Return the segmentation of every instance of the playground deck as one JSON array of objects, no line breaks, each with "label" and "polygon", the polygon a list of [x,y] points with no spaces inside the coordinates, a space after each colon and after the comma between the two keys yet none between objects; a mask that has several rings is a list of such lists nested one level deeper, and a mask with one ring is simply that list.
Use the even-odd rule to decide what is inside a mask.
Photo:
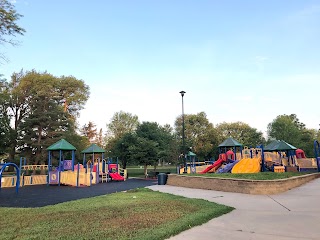
[{"label": "playground deck", "polygon": [[19,189],[18,195],[15,191],[15,188],[5,188],[1,189],[0,194],[0,207],[17,207],[22,208],[37,207],[41,207],[49,205],[52,205],[68,201],[98,196],[142,187],[150,186],[158,183],[154,180],[132,179],[128,179],[127,181],[123,182],[112,182],[101,184],[94,185],[90,187],[81,187],[79,188],[67,186],[48,186],[44,185],[28,186]]}]

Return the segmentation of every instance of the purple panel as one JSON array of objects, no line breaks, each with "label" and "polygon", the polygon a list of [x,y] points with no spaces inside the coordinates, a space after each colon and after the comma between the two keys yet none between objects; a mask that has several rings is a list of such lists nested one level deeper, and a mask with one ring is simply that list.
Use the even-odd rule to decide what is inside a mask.
[{"label": "purple panel", "polygon": [[72,170],[72,160],[64,160],[63,162],[64,170]]},{"label": "purple panel", "polygon": [[56,171],[50,171],[49,174],[49,184],[58,184],[59,182],[59,171],[55,170]]}]

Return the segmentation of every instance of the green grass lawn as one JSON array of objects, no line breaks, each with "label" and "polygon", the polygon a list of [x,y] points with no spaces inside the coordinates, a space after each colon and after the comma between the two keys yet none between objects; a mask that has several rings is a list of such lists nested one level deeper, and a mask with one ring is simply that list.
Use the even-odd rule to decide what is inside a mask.
[{"label": "green grass lawn", "polygon": [[[129,177],[145,177],[144,174],[144,168],[142,165],[141,169],[139,166],[131,166],[127,167],[127,172]],[[176,166],[166,166],[162,167],[160,166],[156,168],[157,173],[158,172],[166,173],[168,172],[173,173],[177,173],[177,171]],[[148,166],[148,172],[154,171],[154,167],[152,166]]]},{"label": "green grass lawn", "polygon": [[214,218],[227,213],[233,210],[233,208],[203,200],[197,199],[189,199],[179,196],[157,192],[147,189],[138,189],[134,190],[91,198],[83,199],[40,208],[1,208],[0,223],[0,239],[114,239],[137,239],[141,240],[164,239],[177,234],[194,226],[202,224]]},{"label": "green grass lawn", "polygon": [[217,174],[213,173],[201,174],[189,174],[189,176],[200,176],[204,177],[223,178],[231,178],[242,179],[261,180],[270,180],[283,179],[292,177],[297,176],[301,176],[306,174],[308,173],[296,172],[286,172],[282,173],[266,172],[262,172],[258,173],[241,173],[235,174],[229,173]]}]

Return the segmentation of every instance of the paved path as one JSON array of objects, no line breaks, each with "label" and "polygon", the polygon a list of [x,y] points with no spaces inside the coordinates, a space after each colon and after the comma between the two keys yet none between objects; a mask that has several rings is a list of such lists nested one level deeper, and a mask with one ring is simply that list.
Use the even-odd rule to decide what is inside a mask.
[{"label": "paved path", "polygon": [[148,187],[151,189],[183,196],[191,198],[200,198],[234,207],[237,209],[230,213],[214,219],[205,224],[183,232],[169,239],[172,240],[192,240],[201,239],[254,240],[297,240],[320,239],[320,179],[316,179],[302,186],[278,195],[253,195],[206,190],[184,188],[165,185],[156,185]]},{"label": "paved path", "polygon": [[15,192],[15,188],[2,188],[0,192],[0,207],[41,207],[55,204],[63,202],[92,197],[102,195],[128,190],[140,187],[144,187],[152,185],[158,183],[154,180],[129,179],[124,182],[112,182],[93,185],[90,187],[81,187],[79,188],[67,186],[49,186],[43,185],[29,186],[25,186],[19,189],[19,193],[17,195]]}]

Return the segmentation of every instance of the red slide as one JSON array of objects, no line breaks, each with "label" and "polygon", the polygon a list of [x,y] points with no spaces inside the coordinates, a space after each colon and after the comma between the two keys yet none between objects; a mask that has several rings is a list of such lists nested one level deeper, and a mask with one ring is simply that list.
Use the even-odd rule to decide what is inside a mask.
[{"label": "red slide", "polygon": [[224,161],[223,159],[219,158],[218,160],[214,162],[211,166],[208,167],[204,170],[199,173],[202,174],[206,173],[213,168],[222,164]]},{"label": "red slide", "polygon": [[119,181],[124,181],[124,176],[123,178],[120,174],[116,173],[110,173],[110,178],[111,176],[112,180]]}]

